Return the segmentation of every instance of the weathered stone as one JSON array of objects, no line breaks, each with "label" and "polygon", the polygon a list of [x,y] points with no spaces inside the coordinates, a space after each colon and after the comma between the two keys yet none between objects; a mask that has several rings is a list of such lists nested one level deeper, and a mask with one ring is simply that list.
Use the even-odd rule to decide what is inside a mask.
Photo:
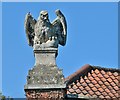
[{"label": "weathered stone", "polygon": [[49,20],[48,16],[48,12],[46,11],[41,11],[39,16],[38,19],[39,20],[35,20],[30,13],[27,14],[25,20],[25,25],[26,35],[28,40],[28,44],[33,47],[34,51],[35,50],[39,48],[58,48],[58,44],[63,45],[63,47],[66,43],[67,29],[67,27],[66,20],[64,16],[60,10],[56,10],[56,12],[57,18],[51,23]]},{"label": "weathered stone", "polygon": [[34,54],[35,58],[35,62],[34,67],[30,70],[29,70],[27,78],[27,83],[24,87],[27,99],[53,99],[53,98],[58,100],[64,98],[66,85],[64,82],[64,77],[62,73],[62,70],[57,67],[56,63],[56,59],[58,52],[58,46],[59,44],[64,46],[66,42],[67,30],[66,21],[64,16],[61,12],[60,10],[56,10],[56,13],[57,17],[51,24],[48,18],[48,12],[46,11],[41,11],[38,20],[33,19],[32,15],[29,12],[26,16],[25,23],[25,27],[26,33],[28,40],[28,44],[33,47]]},{"label": "weathered stone", "polygon": [[38,65],[39,66],[35,66],[31,71],[30,69],[28,74],[27,81],[28,86],[29,84],[36,85],[40,84],[39,85],[39,86],[42,85],[42,86],[45,85],[55,84],[62,85],[64,84],[64,77],[62,73],[62,69],[61,71],[58,67],[57,69],[57,66],[52,66]]},{"label": "weathered stone", "polygon": [[40,65],[51,66],[55,66],[56,64],[56,58],[58,50],[57,48],[39,48],[38,50],[34,50],[35,60],[35,66]]}]

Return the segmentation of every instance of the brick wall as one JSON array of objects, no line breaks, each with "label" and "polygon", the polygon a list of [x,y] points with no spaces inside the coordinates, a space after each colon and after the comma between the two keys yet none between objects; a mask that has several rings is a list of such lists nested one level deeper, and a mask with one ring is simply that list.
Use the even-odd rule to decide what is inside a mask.
[{"label": "brick wall", "polygon": [[25,90],[27,100],[31,100],[34,99],[39,100],[37,99],[44,100],[54,100],[52,99],[57,100],[63,100],[65,96],[66,92],[67,91],[60,89],[62,90],[57,90],[53,89],[55,90]]}]

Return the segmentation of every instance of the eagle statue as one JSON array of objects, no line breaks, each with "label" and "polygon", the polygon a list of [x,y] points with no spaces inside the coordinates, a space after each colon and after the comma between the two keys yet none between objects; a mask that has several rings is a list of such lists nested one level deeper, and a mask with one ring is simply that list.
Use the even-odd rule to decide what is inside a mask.
[{"label": "eagle statue", "polygon": [[64,16],[60,10],[56,10],[55,12],[57,16],[57,18],[52,22],[49,21],[49,19],[48,12],[44,10],[42,11],[41,11],[39,16],[37,20],[33,18],[31,14],[29,13],[26,14],[25,23],[24,22],[26,34],[29,46],[31,46],[35,49],[44,48],[58,48],[58,46],[59,44],[63,46],[66,44],[67,30],[67,25],[66,20]]}]

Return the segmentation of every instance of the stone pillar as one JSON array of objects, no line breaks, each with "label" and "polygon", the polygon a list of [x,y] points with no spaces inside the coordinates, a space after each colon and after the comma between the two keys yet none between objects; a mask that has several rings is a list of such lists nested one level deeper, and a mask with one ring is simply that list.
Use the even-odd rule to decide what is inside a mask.
[{"label": "stone pillar", "polygon": [[50,100],[51,99],[56,99],[58,100],[64,98],[65,94],[66,83],[65,85],[64,82],[64,77],[62,73],[62,70],[57,67],[56,62],[56,58],[58,50],[57,48],[41,48],[43,49],[34,50],[35,59],[35,63],[34,67],[30,70],[29,70],[27,78],[27,83],[24,87],[24,88],[26,95],[27,99],[44,99],[42,100],[46,99]]}]

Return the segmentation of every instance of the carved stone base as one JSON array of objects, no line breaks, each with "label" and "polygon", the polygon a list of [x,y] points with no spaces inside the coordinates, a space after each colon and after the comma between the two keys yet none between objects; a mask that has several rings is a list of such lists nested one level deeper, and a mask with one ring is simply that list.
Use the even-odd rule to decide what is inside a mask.
[{"label": "carved stone base", "polygon": [[[42,85],[42,87],[45,86],[43,87],[47,86],[49,87],[49,86],[54,84],[55,85],[61,86],[64,85],[64,77],[62,73],[62,70],[60,69],[56,66],[50,66],[40,65],[36,65],[38,66],[34,66],[33,69],[29,70],[29,72],[27,78],[27,86],[29,86],[29,85],[41,87]],[[26,87],[24,88],[28,88],[30,87]]]},{"label": "carved stone base", "polygon": [[56,65],[56,59],[58,51],[58,49],[56,48],[36,48],[38,49],[34,50],[35,60],[35,66],[40,65],[44,65],[51,66],[52,64],[52,66]]},{"label": "carved stone base", "polygon": [[64,84],[64,77],[62,73],[62,69],[61,71],[57,66],[48,66],[42,65],[38,65],[34,67],[32,68],[34,69],[29,70],[29,72],[27,78],[27,83],[24,88],[26,95],[27,99],[30,100],[35,99],[46,100],[44,99],[49,100],[63,100],[63,99],[65,96],[65,92],[66,84]]},{"label": "carved stone base", "polygon": [[58,90],[53,89],[55,90],[50,89],[52,90],[27,90],[25,91],[26,93],[27,100],[34,100],[32,99],[41,100],[63,100],[65,96],[65,90],[59,89],[60,90],[56,89]]},{"label": "carved stone base", "polygon": [[64,97],[65,93],[66,84],[64,84],[64,77],[62,73],[62,70],[58,68],[56,64],[56,60],[57,48],[44,48],[40,49],[34,50],[35,58],[35,66],[30,70],[29,70],[27,78],[27,83],[24,87],[24,88],[26,95],[27,99],[33,99],[40,98],[40,100],[43,99],[43,100],[47,98],[47,100],[49,100],[53,98],[57,98],[56,100],[62,99]]}]

